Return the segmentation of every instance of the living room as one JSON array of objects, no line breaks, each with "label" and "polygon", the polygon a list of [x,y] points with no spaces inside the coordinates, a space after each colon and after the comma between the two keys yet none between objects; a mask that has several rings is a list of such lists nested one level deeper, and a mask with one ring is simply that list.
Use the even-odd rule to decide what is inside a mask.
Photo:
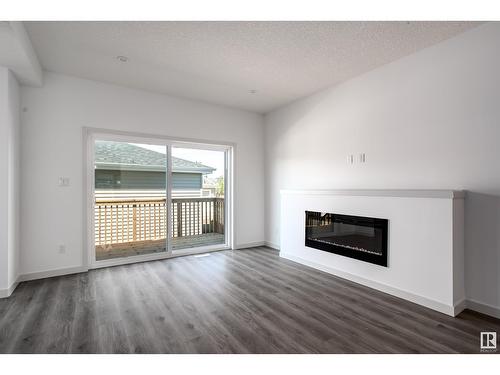
[{"label": "living room", "polygon": [[61,14],[54,19],[6,17],[0,24],[1,179],[0,186],[0,354],[156,354],[390,354],[480,354],[481,358],[496,352],[500,322],[500,126],[500,74],[500,22],[470,13],[470,17],[396,17],[386,20],[337,19],[269,20],[215,19],[141,20],[84,17],[80,22]]}]

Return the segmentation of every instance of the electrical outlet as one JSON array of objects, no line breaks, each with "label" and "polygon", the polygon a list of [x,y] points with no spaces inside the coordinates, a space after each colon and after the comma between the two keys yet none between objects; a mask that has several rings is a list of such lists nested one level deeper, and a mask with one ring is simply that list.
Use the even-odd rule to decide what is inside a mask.
[{"label": "electrical outlet", "polygon": [[59,244],[58,250],[59,254],[63,254],[66,253],[66,245],[62,244],[60,246]]}]

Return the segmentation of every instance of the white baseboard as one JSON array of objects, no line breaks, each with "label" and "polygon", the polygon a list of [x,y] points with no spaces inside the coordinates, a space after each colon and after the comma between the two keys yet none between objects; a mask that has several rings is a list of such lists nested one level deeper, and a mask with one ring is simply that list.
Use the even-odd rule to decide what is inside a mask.
[{"label": "white baseboard", "polygon": [[14,291],[18,285],[19,283],[19,279],[18,279],[8,288],[4,289],[0,289],[0,298],[6,298],[10,296]]},{"label": "white baseboard", "polygon": [[466,302],[466,308],[474,311],[500,319],[500,307],[491,305],[473,300],[468,299]]},{"label": "white baseboard", "polygon": [[290,260],[334,275],[360,284],[386,293],[415,303],[450,316],[455,316],[455,306],[449,305],[400,289],[384,284],[357,276],[349,273],[320,264],[292,255],[280,252],[280,256]]},{"label": "white baseboard", "polygon": [[280,249],[279,245],[276,244],[268,241],[265,241],[265,246],[266,246],[279,251]]},{"label": "white baseboard", "polygon": [[454,316],[456,316],[461,313],[461,312],[467,308],[467,301],[465,298],[455,303],[454,306]]},{"label": "white baseboard", "polygon": [[18,282],[28,281],[33,280],[46,278],[66,275],[71,274],[79,273],[88,271],[88,267],[80,266],[76,266],[78,267],[73,267],[58,269],[43,271],[24,274],[18,278]]},{"label": "white baseboard", "polygon": [[263,241],[257,241],[259,242],[254,242],[250,243],[242,244],[235,245],[233,248],[234,250],[241,249],[256,247],[265,246],[265,242]]}]

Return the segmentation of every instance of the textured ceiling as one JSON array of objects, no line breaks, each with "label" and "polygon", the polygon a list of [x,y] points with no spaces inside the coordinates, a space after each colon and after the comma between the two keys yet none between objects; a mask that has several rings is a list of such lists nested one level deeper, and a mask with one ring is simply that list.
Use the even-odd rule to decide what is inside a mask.
[{"label": "textured ceiling", "polygon": [[[479,24],[470,22],[24,22],[43,67],[47,70],[95,80],[108,82],[265,113],[278,107],[449,38]],[[127,56],[129,62],[123,63],[115,58],[119,55]]]}]

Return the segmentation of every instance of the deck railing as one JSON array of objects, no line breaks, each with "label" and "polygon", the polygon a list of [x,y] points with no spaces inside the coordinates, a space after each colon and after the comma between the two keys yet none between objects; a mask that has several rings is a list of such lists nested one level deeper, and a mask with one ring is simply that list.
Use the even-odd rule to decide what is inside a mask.
[{"label": "deck railing", "polygon": [[[167,218],[166,199],[156,199],[119,200],[97,201],[95,205],[95,246],[139,241],[158,240],[166,238],[166,226]],[[224,233],[224,198],[173,198],[172,202],[171,217],[172,233],[173,237],[179,237],[199,235],[207,233]]]}]

